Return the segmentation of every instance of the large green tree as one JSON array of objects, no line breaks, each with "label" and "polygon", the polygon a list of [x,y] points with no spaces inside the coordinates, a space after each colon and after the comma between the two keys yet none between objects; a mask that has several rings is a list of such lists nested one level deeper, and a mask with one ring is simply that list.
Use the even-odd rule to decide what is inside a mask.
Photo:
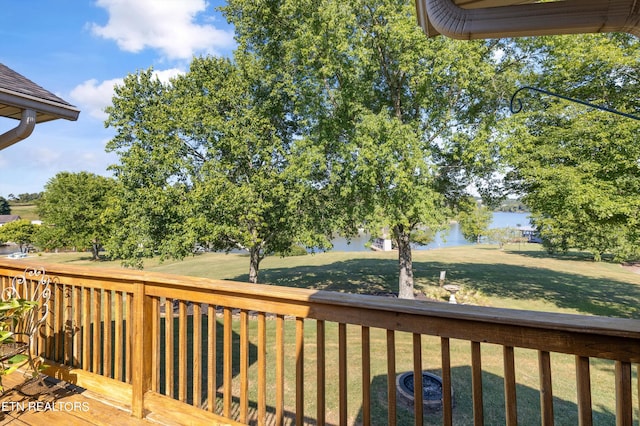
[{"label": "large green tree", "polygon": [[11,209],[9,203],[4,197],[0,197],[0,214],[3,215],[7,215],[11,214]]},{"label": "large green tree", "polygon": [[413,299],[412,239],[426,242],[425,235],[433,235],[445,222],[453,203],[479,173],[490,176],[495,152],[487,140],[498,108],[489,101],[497,99],[497,89],[501,87],[496,70],[501,59],[495,42],[457,42],[445,38],[427,39],[417,25],[414,5],[397,0],[303,1],[231,0],[226,11],[237,32],[241,48],[250,51],[269,67],[295,82],[297,98],[296,108],[305,119],[297,145],[304,148],[304,159],[312,170],[315,182],[340,209],[343,219],[336,222],[347,234],[359,225],[374,233],[388,232],[395,241],[399,251],[399,296]]},{"label": "large green tree", "polygon": [[470,197],[464,201],[459,203],[460,207],[460,211],[458,214],[458,219],[461,233],[467,241],[474,243],[480,243],[481,237],[488,235],[488,231],[493,215],[492,211],[486,206],[477,202],[474,198]]},{"label": "large green tree", "polygon": [[60,172],[48,181],[44,188],[44,192],[38,203],[38,213],[43,222],[43,226],[48,228],[38,241],[44,248],[53,249],[64,247],[73,247],[79,250],[90,249],[94,260],[99,259],[99,251],[104,241],[108,235],[108,231],[102,217],[107,207],[108,201],[114,188],[114,183],[113,179],[86,172],[73,173],[69,172]]},{"label": "large green tree", "polygon": [[[509,146],[508,158],[514,169],[509,176],[514,189],[524,196],[524,202],[531,208],[533,222],[539,229],[545,245],[553,252],[576,248],[590,251],[597,260],[605,253],[613,254],[619,260],[639,255],[640,203],[640,122],[578,104],[535,93],[523,93],[521,97],[525,109],[506,123]],[[629,113],[640,114],[640,44],[630,36],[616,34],[551,37],[532,40],[525,39],[518,42],[519,51],[533,62],[530,75],[522,75],[522,82],[566,96]]]},{"label": "large green tree", "polygon": [[12,242],[18,245],[21,252],[25,251],[29,246],[33,244],[37,230],[37,226],[32,224],[27,220],[22,219],[10,222],[0,227],[0,242]]},{"label": "large green tree", "polygon": [[291,166],[294,125],[286,101],[286,85],[272,82],[267,70],[257,65],[252,57],[238,52],[235,61],[212,57],[196,58],[192,61],[189,72],[164,85],[153,77],[151,70],[128,76],[122,86],[117,88],[107,123],[118,132],[107,148],[118,153],[121,161],[113,167],[120,191],[109,212],[110,221],[120,224],[109,242],[110,252],[132,265],[140,265],[142,259],[159,253],[162,257],[182,257],[191,252],[196,244],[205,244],[219,250],[243,249],[249,253],[249,282],[257,282],[260,262],[267,254],[288,251],[293,245],[322,246],[323,238],[318,238],[305,220],[304,206],[306,202],[305,169]]}]

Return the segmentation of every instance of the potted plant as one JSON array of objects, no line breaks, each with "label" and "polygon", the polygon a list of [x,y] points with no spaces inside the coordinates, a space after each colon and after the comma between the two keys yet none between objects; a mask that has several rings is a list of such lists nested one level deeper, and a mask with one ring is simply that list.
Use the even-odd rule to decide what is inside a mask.
[{"label": "potted plant", "polygon": [[[24,318],[34,309],[38,306],[38,302],[20,298],[12,297],[6,300],[0,300],[0,393],[3,389],[1,382],[2,377],[13,372],[29,360],[29,341],[16,341],[16,329]],[[29,335],[25,338],[29,339]]]}]

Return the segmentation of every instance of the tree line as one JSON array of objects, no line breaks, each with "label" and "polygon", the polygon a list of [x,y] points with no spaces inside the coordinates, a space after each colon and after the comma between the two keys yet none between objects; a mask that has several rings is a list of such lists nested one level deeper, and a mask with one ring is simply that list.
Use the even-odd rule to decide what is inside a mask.
[{"label": "tree line", "polygon": [[31,204],[37,202],[41,198],[42,194],[41,192],[39,193],[24,193],[17,196],[13,194],[9,194],[7,198],[0,196],[0,215],[11,215],[11,205],[20,204]]},{"label": "tree line", "polygon": [[231,0],[221,9],[236,31],[237,48],[232,58],[195,57],[186,73],[163,84],[150,69],[128,75],[115,92],[105,124],[116,132],[106,149],[119,159],[111,168],[113,179],[84,173],[58,175],[47,184],[39,207],[51,233],[46,244],[107,248],[109,255],[130,266],[140,266],[146,257],[180,258],[190,254],[196,244],[219,250],[245,249],[249,254],[250,281],[258,282],[260,263],[267,255],[304,247],[310,251],[328,249],[334,232],[349,237],[361,230],[393,239],[398,250],[399,296],[413,298],[412,243],[427,243],[454,217],[472,222],[477,206],[472,193],[493,209],[509,194],[523,198],[549,250],[587,249],[597,257],[608,251],[622,258],[637,256],[640,174],[638,124],[551,98],[531,97],[522,113],[511,114],[507,99],[521,85],[551,87],[565,94],[628,111],[638,111],[638,43],[623,35],[572,36],[459,42],[442,37],[426,38],[416,23],[414,6],[403,1],[282,0],[278,2]]}]

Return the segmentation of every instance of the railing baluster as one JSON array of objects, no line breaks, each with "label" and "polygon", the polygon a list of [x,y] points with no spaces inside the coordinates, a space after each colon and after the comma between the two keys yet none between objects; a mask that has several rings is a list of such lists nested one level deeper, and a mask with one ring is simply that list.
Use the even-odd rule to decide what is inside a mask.
[{"label": "railing baluster", "polygon": [[91,371],[100,375],[101,369],[101,334],[102,323],[101,318],[101,289],[94,289],[93,292],[92,325],[93,333],[92,369]]},{"label": "railing baluster", "polygon": [[371,425],[371,370],[370,347],[370,328],[365,326],[361,327],[362,343],[362,387],[363,391],[362,398],[363,400],[362,405],[363,425]]},{"label": "railing baluster", "polygon": [[45,339],[44,345],[41,351],[45,353],[45,358],[49,359],[53,359],[55,355],[55,349],[54,345],[55,335],[55,324],[53,316],[53,313],[55,313],[55,284],[52,284],[51,290],[52,294],[49,304],[51,311],[45,321],[46,325],[45,330]]},{"label": "railing baluster", "polygon": [[112,331],[112,290],[105,290],[104,293],[103,321],[104,325],[103,340],[104,353],[103,354],[103,376],[112,377],[112,371],[113,373],[112,365],[113,361],[112,356],[112,338],[113,340]]},{"label": "railing baluster", "polygon": [[539,365],[540,389],[541,422],[542,426],[553,426],[554,424],[553,395],[552,386],[552,378],[550,357],[550,353],[546,351],[538,351]]},{"label": "railing baluster", "polygon": [[347,398],[348,400],[347,391],[347,349],[346,326],[344,323],[339,323],[338,328],[338,339],[339,361],[339,412],[340,424],[347,424]]},{"label": "railing baluster", "polygon": [[91,371],[91,319],[90,315],[91,309],[91,290],[88,286],[83,288],[82,309],[82,341],[83,353],[82,368],[87,371]]},{"label": "railing baluster", "polygon": [[[64,287],[62,283],[56,283],[52,283],[54,294],[54,302],[53,300],[54,307],[54,336],[55,356],[54,360],[58,362],[62,362],[64,358],[64,323],[63,319],[64,303],[63,305],[64,297]],[[25,288],[25,292],[29,290]],[[33,280],[31,283],[34,284]]]},{"label": "railing baluster", "polygon": [[517,425],[517,409],[516,386],[515,369],[514,352],[514,348],[510,346],[503,346],[504,379],[505,409],[506,425],[515,426]]},{"label": "railing baluster", "polygon": [[590,383],[590,372],[589,359],[588,357],[576,356],[576,366],[577,396],[579,424],[581,426],[588,426],[592,425],[592,405]]},{"label": "railing baluster", "polygon": [[172,397],[174,396],[174,330],[173,307],[173,300],[168,298],[165,301],[165,378],[165,395]]},{"label": "railing baluster", "polygon": [[395,348],[395,332],[392,330],[387,330],[386,334],[387,346],[387,384],[388,406],[388,416],[387,421],[388,425],[395,425],[397,416],[396,409],[396,371]]},{"label": "railing baluster", "polygon": [[413,366],[414,388],[414,408],[415,424],[419,425],[423,425],[423,397],[422,374],[422,352],[421,335],[413,332]]},{"label": "railing baluster", "polygon": [[247,423],[248,413],[248,386],[249,350],[248,321],[248,314],[246,310],[242,310],[240,313],[240,417],[239,419],[241,423]]},{"label": "railing baluster", "polygon": [[[64,352],[63,363],[67,366],[72,366],[73,352],[73,336],[71,324],[72,324],[72,317],[73,313],[72,302],[73,287],[65,284],[63,292],[66,304],[63,308],[63,317],[62,321],[64,346]],[[38,319],[41,318],[41,313],[39,309],[35,314]],[[36,344],[37,346],[37,339]]]},{"label": "railing baluster", "polygon": [[132,361],[133,331],[133,297],[131,293],[125,293],[125,312],[126,320],[127,328],[126,326],[125,345],[125,355],[126,383],[131,383],[133,374],[132,369]]},{"label": "railing baluster", "polygon": [[631,426],[633,422],[632,391],[631,386],[631,364],[627,362],[615,361],[616,405],[616,426]]},{"label": "railing baluster", "polygon": [[123,294],[121,291],[117,291],[115,297],[115,339],[114,350],[115,354],[114,359],[114,378],[119,381],[123,381],[123,364],[124,360],[123,355],[124,355],[123,342],[124,337],[123,328],[124,323],[123,310]]},{"label": "railing baluster", "polygon": [[209,412],[216,412],[217,394],[217,362],[216,341],[217,337],[216,330],[217,325],[216,316],[216,307],[212,305],[208,305],[207,310],[207,351],[208,355],[207,366],[207,404]]},{"label": "railing baluster", "polygon": [[316,324],[317,338],[317,350],[316,354],[317,360],[316,386],[317,390],[317,423],[322,426],[326,421],[326,341],[325,337],[326,332],[325,321],[318,320]]},{"label": "railing baluster", "polygon": [[[73,289],[72,307],[73,311],[73,320],[72,324],[73,330],[73,356],[72,367],[81,368],[81,358],[83,350],[81,343],[82,330],[81,325],[82,312],[81,301],[81,286],[74,286]],[[42,348],[43,342],[41,338],[39,348]]]},{"label": "railing baluster", "polygon": [[483,404],[482,381],[481,347],[479,342],[471,342],[472,368],[472,388],[473,410],[474,426],[480,426],[484,424]]},{"label": "railing baluster", "polygon": [[134,293],[130,297],[132,305],[129,309],[129,325],[131,338],[135,340],[136,344],[131,354],[131,364],[135,367],[135,371],[131,372],[132,393],[131,414],[135,417],[140,419],[145,417],[145,395],[151,387],[151,376],[152,365],[148,359],[151,348],[152,335],[148,330],[148,324],[152,316],[152,306],[150,298],[145,295],[145,282],[136,282],[134,285]]},{"label": "railing baluster", "polygon": [[157,297],[152,297],[152,322],[151,326],[152,340],[152,381],[151,390],[160,393],[160,384],[161,358],[160,351],[161,347],[160,328],[160,299]]},{"label": "railing baluster", "polygon": [[258,407],[258,425],[266,425],[266,394],[267,390],[266,367],[267,342],[266,335],[266,317],[264,312],[259,312],[258,315],[258,365],[258,399],[257,403]]},{"label": "railing baluster", "polygon": [[225,417],[230,418],[231,414],[232,392],[232,312],[230,307],[224,307],[223,339],[223,359],[223,413]]},{"label": "railing baluster", "polygon": [[187,306],[186,301],[180,299],[179,304],[178,335],[178,400],[185,403],[187,399],[187,384],[186,382],[187,370]]},{"label": "railing baluster", "polygon": [[192,328],[193,326],[193,360],[192,364],[193,368],[192,377],[192,404],[196,407],[200,408],[202,404],[202,346],[202,322],[201,307],[200,303],[193,303]]},{"label": "railing baluster", "polygon": [[296,424],[300,425],[304,424],[304,319],[299,317],[296,320],[296,379],[295,377],[296,385]]},{"label": "railing baluster", "polygon": [[284,341],[284,315],[277,315],[276,322],[276,368],[275,366],[276,374],[276,390],[275,424],[279,426],[283,424],[284,420],[284,377],[285,373],[284,368],[284,348],[285,350]]},{"label": "railing baluster", "polygon": [[452,386],[451,381],[451,361],[450,342],[449,338],[442,337],[441,342],[442,377],[443,408],[443,426],[451,426],[453,423],[452,411],[453,413],[453,403],[451,389]]}]

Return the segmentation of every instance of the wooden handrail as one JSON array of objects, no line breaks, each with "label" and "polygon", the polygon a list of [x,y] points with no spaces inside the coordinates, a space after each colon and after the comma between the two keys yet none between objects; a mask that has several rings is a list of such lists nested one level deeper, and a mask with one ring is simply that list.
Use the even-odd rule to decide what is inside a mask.
[{"label": "wooden handrail", "polygon": [[[295,382],[297,422],[304,422],[306,415],[315,415],[324,421],[325,379],[320,368],[324,368],[325,321],[339,325],[339,419],[346,421],[347,376],[348,372],[346,325],[362,326],[363,419],[369,419],[371,395],[365,385],[369,380],[370,329],[387,329],[387,369],[389,377],[395,377],[396,362],[395,331],[413,334],[413,370],[422,370],[421,336],[439,336],[441,341],[444,390],[451,388],[450,339],[470,341],[474,421],[481,425],[483,416],[481,344],[490,343],[504,346],[506,418],[508,425],[517,423],[514,347],[538,350],[541,387],[541,418],[546,425],[553,423],[550,353],[571,354],[576,358],[578,414],[582,422],[592,417],[589,358],[616,360],[617,417],[628,420],[631,415],[631,363],[640,363],[640,320],[526,311],[419,301],[391,300],[382,297],[260,285],[132,270],[87,268],[64,265],[47,265],[47,271],[56,281],[56,309],[65,320],[56,319],[45,345],[47,353],[55,361],[130,384],[132,413],[144,417],[146,396],[160,392],[186,403],[190,394],[195,405],[207,404],[206,410],[216,412],[215,390],[222,384],[222,414],[230,419],[236,409],[232,404],[233,356],[231,323],[237,312],[240,319],[238,420],[248,421],[249,369],[248,313],[258,312],[258,353],[259,373],[256,408],[262,419],[266,414],[265,400],[266,348],[265,313],[276,317],[275,368],[277,375],[283,375],[284,359],[283,325],[285,317],[295,318]],[[317,414],[304,411],[304,377],[306,356],[314,356],[318,363]],[[205,328],[215,343],[216,337],[216,307],[222,308],[220,316],[223,326],[220,330],[224,344],[223,363],[217,367],[215,344],[202,345],[200,323],[206,314]],[[28,261],[0,260],[0,281],[34,265]],[[317,353],[304,350],[305,319],[317,319]],[[283,421],[284,384],[279,376],[275,385],[275,422]],[[187,302],[195,307],[190,315],[197,338],[191,349],[187,349]],[[187,353],[193,354],[197,383],[187,384]],[[445,390],[443,422],[450,425],[453,400]],[[395,390],[389,382],[389,423],[395,423]],[[63,312],[62,290],[68,291],[73,312]],[[66,322],[73,323],[82,333],[62,336]],[[175,301],[177,326],[163,319],[164,331],[159,327],[161,308],[166,319],[174,315]],[[216,371],[222,371],[223,383],[216,383]],[[200,377],[203,366],[214,377]],[[209,397],[206,402],[199,399],[203,389]],[[419,419],[422,414],[418,404],[414,415]],[[209,356],[205,359],[202,353],[205,347]]]}]

